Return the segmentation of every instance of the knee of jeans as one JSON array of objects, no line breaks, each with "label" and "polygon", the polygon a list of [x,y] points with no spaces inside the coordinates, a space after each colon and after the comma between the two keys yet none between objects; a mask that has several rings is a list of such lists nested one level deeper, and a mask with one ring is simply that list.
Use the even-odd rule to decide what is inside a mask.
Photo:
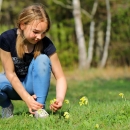
[{"label": "knee of jeans", "polygon": [[38,56],[37,57],[35,60],[37,62],[43,62],[41,61],[45,62],[44,61],[48,63],[50,63],[50,60],[48,56],[44,54],[41,54]]},{"label": "knee of jeans", "polygon": [[0,91],[0,104],[8,98],[6,94],[6,93]]},{"label": "knee of jeans", "polygon": [[39,55],[36,59],[35,58],[33,69],[34,67],[34,71],[40,73],[38,74],[42,73],[41,74],[48,72],[47,73],[49,72],[50,74],[51,70],[51,63],[49,57],[44,54]]},{"label": "knee of jeans", "polygon": [[11,89],[11,86],[9,84],[1,83],[0,86],[0,91],[5,92]]}]

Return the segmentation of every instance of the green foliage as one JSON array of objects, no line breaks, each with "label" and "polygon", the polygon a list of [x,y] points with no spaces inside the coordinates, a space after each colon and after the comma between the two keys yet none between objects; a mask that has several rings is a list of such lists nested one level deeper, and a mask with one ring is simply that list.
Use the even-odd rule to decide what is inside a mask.
[{"label": "green foliage", "polygon": [[130,39],[129,40],[130,29],[130,25],[129,27],[130,21],[130,16],[129,18],[130,12],[129,14],[130,10],[130,7],[125,9],[121,9],[124,7],[120,8],[119,9],[118,7],[117,12],[113,17],[112,20],[113,18],[112,27],[112,39],[115,41],[119,41],[128,42]]},{"label": "green foliage", "polygon": [[8,28],[7,26],[6,26],[1,26],[0,33],[0,34],[9,29]]},{"label": "green foliage", "polygon": [[[50,89],[50,91],[47,100],[46,109],[50,115],[48,118],[44,119],[36,119],[32,117],[30,117],[26,106],[24,102],[20,101],[13,101],[14,107],[15,105],[14,113],[14,117],[9,119],[0,119],[1,121],[0,125],[0,129],[9,130],[30,130],[34,129],[41,130],[62,130],[60,129],[67,130],[74,130],[72,129],[79,130],[94,130],[98,129],[105,130],[126,130],[130,129],[130,124],[129,126],[130,118],[130,101],[129,103],[130,97],[129,93],[130,89],[129,86],[130,82],[129,79],[106,80],[102,79],[95,79],[97,80],[86,81],[70,80],[68,83],[68,89],[66,97],[69,101],[69,105],[65,103],[62,109],[56,113],[52,113],[49,109],[50,100],[54,99],[55,97],[55,87],[52,83]],[[79,102],[82,96],[86,96],[88,99],[88,103],[89,104],[80,106]],[[64,114],[63,113],[67,111],[70,115],[71,116],[67,119],[64,118]],[[124,97],[119,96],[119,93],[124,93]]]},{"label": "green foliage", "polygon": [[111,44],[110,51],[110,61],[113,62],[114,65],[118,66],[120,65],[125,66],[129,66],[130,64],[130,57],[129,59],[130,51],[129,52],[130,44],[129,46],[130,38],[129,36],[130,32],[130,16],[129,18],[130,14],[130,4],[126,5],[126,3],[124,2],[122,2],[122,7],[121,5],[118,9],[117,7],[116,10],[113,14],[112,21],[112,37],[113,43]]},{"label": "green foliage", "polygon": [[129,57],[130,53],[129,49],[130,47],[129,43],[121,42],[115,42],[114,44],[114,41],[111,45],[110,49],[110,53],[109,60],[110,61],[112,62],[114,66],[119,66],[120,65],[125,66],[129,66],[130,64],[130,58]]},{"label": "green foliage", "polygon": [[[75,63],[76,63],[78,59],[77,55],[78,51],[77,45],[75,42],[75,44],[71,41],[72,37],[75,37],[71,34],[73,34],[73,28],[66,28],[66,27],[63,23],[59,23],[57,24],[52,24],[51,30],[50,30],[49,34],[48,34],[50,38],[54,41],[55,41],[54,43],[57,49],[57,52],[61,61],[62,65],[66,68],[68,68],[72,69],[75,65]],[[69,26],[73,25],[71,24],[69,25],[67,26]],[[67,20],[66,23],[67,25]]]}]

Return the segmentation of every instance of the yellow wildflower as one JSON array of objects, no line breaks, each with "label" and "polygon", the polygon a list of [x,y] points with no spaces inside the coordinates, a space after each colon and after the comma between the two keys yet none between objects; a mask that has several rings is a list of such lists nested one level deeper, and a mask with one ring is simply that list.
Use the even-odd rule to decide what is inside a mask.
[{"label": "yellow wildflower", "polygon": [[65,119],[69,119],[70,115],[69,117],[69,114],[65,116]]},{"label": "yellow wildflower", "polygon": [[95,127],[96,128],[98,129],[99,128],[99,124],[96,124]]},{"label": "yellow wildflower", "polygon": [[64,115],[65,119],[69,119],[70,115],[68,112],[64,112]]},{"label": "yellow wildflower", "polygon": [[55,99],[51,100],[50,99],[50,104],[52,104],[57,100]]},{"label": "yellow wildflower", "polygon": [[119,97],[120,95],[123,99],[124,95],[123,93],[119,93]]},{"label": "yellow wildflower", "polygon": [[84,102],[79,102],[80,106],[84,105]]},{"label": "yellow wildflower", "polygon": [[85,105],[89,104],[88,103],[88,98],[86,96],[82,96],[84,97],[80,98],[80,103],[79,101],[80,106]]},{"label": "yellow wildflower", "polygon": [[79,100],[84,102],[86,99],[86,97],[84,96]]},{"label": "yellow wildflower", "polygon": [[87,105],[88,104],[88,100],[86,100],[84,104]]},{"label": "yellow wildflower", "polygon": [[69,100],[67,98],[64,102],[67,104],[69,104]]},{"label": "yellow wildflower", "polygon": [[64,116],[68,115],[69,113],[68,112],[64,112]]}]

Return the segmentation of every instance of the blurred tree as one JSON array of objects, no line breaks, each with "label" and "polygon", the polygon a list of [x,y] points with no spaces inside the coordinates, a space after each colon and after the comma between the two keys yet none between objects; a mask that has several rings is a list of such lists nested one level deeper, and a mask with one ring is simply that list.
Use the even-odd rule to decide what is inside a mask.
[{"label": "blurred tree", "polygon": [[91,14],[90,17],[91,15],[90,20],[91,20],[90,25],[90,33],[88,34],[90,34],[89,38],[88,51],[87,66],[88,70],[91,66],[91,63],[93,58],[93,54],[94,52],[93,53],[94,49],[95,33],[95,24],[94,17],[96,13],[98,5],[98,0],[95,0],[93,5]]},{"label": "blurred tree", "polygon": [[80,1],[78,0],[73,0],[72,2],[73,8],[73,12],[75,24],[76,35],[77,39],[78,46],[79,56],[79,68],[82,69],[86,68],[87,62],[87,54],[86,50],[85,41],[84,35],[82,22],[81,17],[81,16]]},{"label": "blurred tree", "polygon": [[106,0],[106,4],[107,16],[107,24],[106,35],[104,48],[102,58],[99,65],[101,68],[105,68],[103,67],[107,64],[106,63],[108,56],[108,50],[110,42],[111,30],[111,16],[110,5],[109,0]]}]

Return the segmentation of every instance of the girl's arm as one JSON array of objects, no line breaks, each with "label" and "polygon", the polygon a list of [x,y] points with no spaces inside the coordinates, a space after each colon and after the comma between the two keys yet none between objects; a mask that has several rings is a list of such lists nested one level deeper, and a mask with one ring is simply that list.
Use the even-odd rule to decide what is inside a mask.
[{"label": "girl's arm", "polygon": [[50,109],[56,111],[61,108],[65,97],[67,88],[67,84],[66,79],[63,72],[59,59],[57,55],[57,53],[55,53],[51,55],[50,58],[52,66],[52,72],[56,80],[56,101],[55,103],[50,105]]},{"label": "girl's arm", "polygon": [[3,67],[7,78],[10,82],[14,89],[22,99],[24,101],[25,101],[29,109],[30,114],[31,113],[35,113],[33,112],[32,111],[32,110],[36,110],[42,108],[43,106],[39,103],[34,100],[33,96],[32,96],[27,92],[18,78],[15,72],[14,66],[10,52],[5,51],[1,49],[0,50],[0,55]]}]

